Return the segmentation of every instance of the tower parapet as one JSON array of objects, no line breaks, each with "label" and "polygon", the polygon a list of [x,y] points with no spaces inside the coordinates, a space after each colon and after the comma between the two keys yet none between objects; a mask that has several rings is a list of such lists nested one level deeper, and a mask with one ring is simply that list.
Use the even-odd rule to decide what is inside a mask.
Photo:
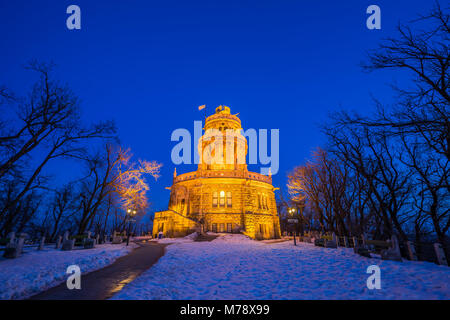
[{"label": "tower parapet", "polygon": [[205,122],[205,133],[200,139],[198,145],[198,150],[200,157],[200,161],[198,169],[202,171],[217,170],[230,170],[247,171],[246,158],[248,146],[246,138],[241,133],[241,121],[237,115],[232,115],[229,107],[225,106],[216,107],[215,114],[208,117]]}]

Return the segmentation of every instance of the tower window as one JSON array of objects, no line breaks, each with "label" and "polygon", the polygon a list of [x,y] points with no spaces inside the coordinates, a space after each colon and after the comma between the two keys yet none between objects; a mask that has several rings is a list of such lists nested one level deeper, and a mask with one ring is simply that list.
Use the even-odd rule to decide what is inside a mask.
[{"label": "tower window", "polygon": [[232,207],[232,195],[230,191],[228,191],[226,195],[227,205],[227,207]]},{"label": "tower window", "polygon": [[217,207],[218,205],[218,192],[213,192],[213,194],[212,203],[213,207]]},{"label": "tower window", "polygon": [[225,207],[225,193],[224,191],[220,191],[219,204],[220,207]]}]

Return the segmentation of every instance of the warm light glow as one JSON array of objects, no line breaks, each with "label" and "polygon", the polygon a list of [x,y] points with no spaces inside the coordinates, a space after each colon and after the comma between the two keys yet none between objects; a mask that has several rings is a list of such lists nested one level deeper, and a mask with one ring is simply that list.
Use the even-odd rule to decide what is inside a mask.
[{"label": "warm light glow", "polygon": [[[239,116],[231,114],[229,107],[220,106],[216,112],[205,120],[205,133],[198,141],[198,152],[200,157],[197,171],[177,175],[175,171],[172,185],[168,210],[155,213],[155,218],[153,222],[153,235],[162,232],[167,238],[184,236],[200,228],[204,231],[235,233],[240,232],[254,239],[264,239],[279,238],[281,234],[278,213],[271,178],[260,174],[248,171],[245,157],[248,147],[246,137],[240,134],[241,126]],[[231,130],[232,135],[226,134]],[[215,136],[214,131],[220,133]]]}]

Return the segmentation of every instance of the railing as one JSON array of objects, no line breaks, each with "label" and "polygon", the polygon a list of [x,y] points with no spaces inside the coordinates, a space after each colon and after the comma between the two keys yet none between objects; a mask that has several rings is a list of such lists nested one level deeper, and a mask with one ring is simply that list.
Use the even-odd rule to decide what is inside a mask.
[{"label": "railing", "polygon": [[[402,257],[411,260],[432,262],[438,264],[446,264],[450,266],[450,244],[442,245],[436,243],[426,242],[419,242],[409,241],[406,243],[397,240],[400,253]],[[342,247],[353,248],[363,246],[369,248],[372,253],[380,254],[382,250],[391,248],[392,244],[390,240],[386,241],[380,240],[374,240],[366,239],[364,236],[356,237],[335,236],[337,247]],[[331,240],[333,236],[321,234],[317,232],[305,232],[305,235],[299,239],[305,242],[311,242],[311,239],[319,239],[323,242]]]},{"label": "railing", "polygon": [[241,122],[240,118],[236,116],[231,114],[221,113],[215,113],[217,114],[213,114],[207,117],[206,120],[205,124],[209,122],[210,121],[218,119],[224,119],[224,118],[228,119],[233,120],[241,124]]},{"label": "railing", "polygon": [[191,172],[182,174],[174,178],[173,182],[174,184],[183,181],[191,180],[201,178],[239,178],[248,179],[252,180],[259,181],[271,184],[272,182],[272,177],[253,172],[244,171],[224,170],[219,171],[213,170],[215,171],[208,171],[201,173],[197,172]]}]

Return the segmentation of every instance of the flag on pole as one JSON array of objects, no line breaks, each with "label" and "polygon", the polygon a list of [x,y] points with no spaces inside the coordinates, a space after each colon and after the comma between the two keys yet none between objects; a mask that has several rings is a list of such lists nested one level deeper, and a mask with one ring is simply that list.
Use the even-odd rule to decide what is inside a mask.
[{"label": "flag on pole", "polygon": [[206,109],[206,105],[202,105],[198,107],[198,109],[199,111],[204,109],[205,107]]}]

